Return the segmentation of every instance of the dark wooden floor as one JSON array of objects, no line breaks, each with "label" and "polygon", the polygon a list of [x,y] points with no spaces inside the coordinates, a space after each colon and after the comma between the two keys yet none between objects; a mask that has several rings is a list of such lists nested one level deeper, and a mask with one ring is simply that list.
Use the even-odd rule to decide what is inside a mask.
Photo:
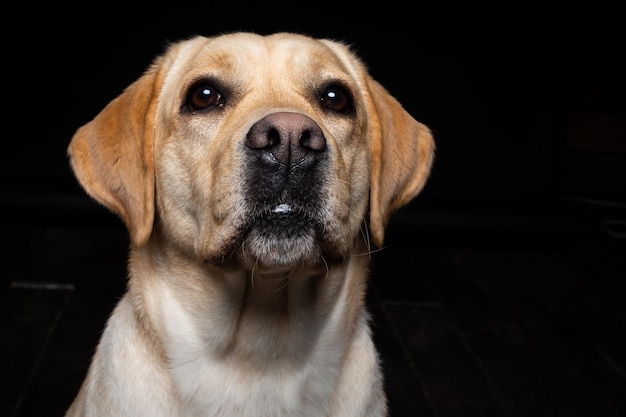
[{"label": "dark wooden floor", "polygon": [[[620,230],[605,235],[592,219],[588,227],[582,224],[551,234],[533,230],[541,219],[528,219],[528,226],[502,232],[488,223],[463,231],[462,223],[439,219],[447,228],[430,227],[437,222],[425,215],[419,224],[392,226],[385,250],[376,253],[368,301],[373,315],[375,339],[382,356],[392,417],[510,416],[515,417],[626,417],[626,247]],[[0,417],[61,416],[75,394],[107,316],[124,289],[127,241],[125,232],[113,222],[88,226],[90,222],[27,222],[5,217],[0,227],[4,249],[0,253],[2,290],[0,296]]]}]

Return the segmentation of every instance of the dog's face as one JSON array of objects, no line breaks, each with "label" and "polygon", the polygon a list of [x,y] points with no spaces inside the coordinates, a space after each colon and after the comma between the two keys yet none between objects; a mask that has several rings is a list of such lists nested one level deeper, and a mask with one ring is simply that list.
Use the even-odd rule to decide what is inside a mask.
[{"label": "dog's face", "polygon": [[199,39],[178,47],[176,60],[179,67],[165,76],[161,92],[162,102],[157,111],[157,120],[163,120],[155,147],[157,200],[163,226],[182,243],[192,244],[202,257],[218,262],[234,253],[247,263],[276,266],[318,260],[320,255],[330,258],[343,257],[352,243],[366,209],[370,170],[370,152],[363,134],[365,119],[363,97],[353,93],[361,88],[341,57],[331,54],[326,44],[301,38],[285,37],[262,38],[249,35],[237,35],[218,40]]},{"label": "dog's face", "polygon": [[428,128],[413,119],[368,73],[357,57],[344,44],[292,34],[258,35],[241,33],[209,38],[199,37],[174,44],[152,64],[146,73],[75,135],[69,148],[73,169],[87,192],[122,217],[136,247],[142,246],[158,229],[182,251],[214,264],[235,263],[257,268],[291,268],[299,264],[339,261],[350,254],[357,240],[372,237],[375,244],[381,245],[389,215],[416,195],[425,182],[432,161],[434,145]]}]

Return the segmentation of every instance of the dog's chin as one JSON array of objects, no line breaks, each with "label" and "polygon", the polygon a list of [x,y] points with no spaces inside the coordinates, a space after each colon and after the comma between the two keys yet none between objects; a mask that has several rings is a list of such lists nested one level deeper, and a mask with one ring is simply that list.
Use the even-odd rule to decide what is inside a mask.
[{"label": "dog's chin", "polygon": [[324,243],[320,241],[318,229],[313,221],[302,216],[291,214],[274,214],[255,219],[251,224],[247,234],[242,242],[240,253],[240,260],[250,267],[269,269],[288,269],[310,265],[319,264],[324,254]]},{"label": "dog's chin", "polygon": [[298,266],[304,266],[318,263],[320,259],[321,255],[319,246],[316,242],[313,234],[300,233],[292,236],[280,236],[269,234],[264,231],[252,229],[241,248],[240,260],[250,268],[259,270],[264,269],[292,269]]},{"label": "dog's chin", "polygon": [[255,221],[242,243],[240,256],[242,261],[250,267],[275,269],[292,268],[299,265],[304,265],[318,262],[321,255],[314,228],[301,219],[295,219],[287,215],[282,216],[273,216]]},{"label": "dog's chin", "polygon": [[222,245],[212,248],[204,248],[199,254],[205,263],[209,263],[222,268],[244,268],[258,272],[270,272],[289,271],[305,268],[327,268],[332,264],[344,262],[349,249],[340,243],[344,240],[334,238],[324,231],[329,230],[317,219],[292,213],[288,214],[265,214],[243,218],[241,223],[232,229],[233,233],[229,239],[224,241]]}]

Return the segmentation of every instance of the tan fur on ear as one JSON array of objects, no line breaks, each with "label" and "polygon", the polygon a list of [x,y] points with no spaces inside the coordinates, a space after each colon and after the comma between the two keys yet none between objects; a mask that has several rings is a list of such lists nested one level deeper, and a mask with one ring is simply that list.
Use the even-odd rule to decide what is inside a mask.
[{"label": "tan fur on ear", "polygon": [[368,106],[373,164],[371,174],[370,207],[370,232],[374,242],[378,247],[382,247],[385,229],[391,214],[416,196],[423,187],[429,175],[434,156],[435,144],[430,130],[424,125],[416,120],[377,82],[370,78],[367,83],[369,91]]},{"label": "tan fur on ear", "polygon": [[132,84],[119,96],[112,101],[90,122],[78,129],[69,144],[68,151],[72,168],[81,185],[96,200],[121,217],[127,228],[133,245],[138,246],[145,244],[151,233],[154,216],[154,165],[153,156],[155,111],[158,91],[161,80],[156,63],[140,78]]}]

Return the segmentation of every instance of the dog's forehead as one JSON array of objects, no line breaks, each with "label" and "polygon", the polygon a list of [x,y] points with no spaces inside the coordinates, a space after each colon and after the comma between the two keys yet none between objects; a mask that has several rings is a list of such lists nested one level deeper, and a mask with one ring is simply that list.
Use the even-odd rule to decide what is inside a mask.
[{"label": "dog's forehead", "polygon": [[277,83],[293,78],[321,79],[334,77],[347,80],[354,79],[357,74],[358,61],[346,45],[334,41],[315,39],[298,34],[282,33],[265,36],[248,33],[240,33],[209,38],[199,37],[180,44],[174,53],[169,77],[179,86],[204,76],[220,78],[226,77],[236,83],[244,84],[249,81],[268,80]]}]

